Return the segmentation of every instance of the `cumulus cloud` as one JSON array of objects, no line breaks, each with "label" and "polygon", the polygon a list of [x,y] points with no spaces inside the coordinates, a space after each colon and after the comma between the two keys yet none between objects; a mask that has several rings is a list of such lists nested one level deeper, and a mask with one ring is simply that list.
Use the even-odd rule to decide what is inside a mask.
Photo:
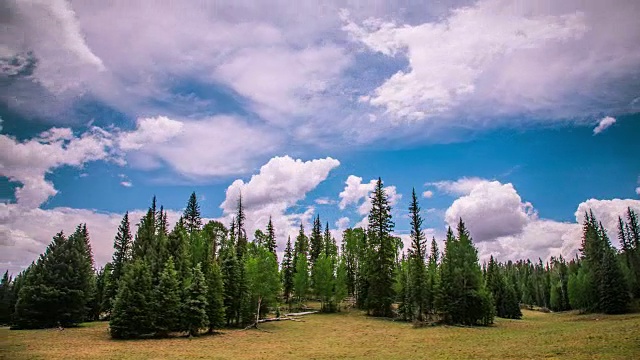
[{"label": "cumulus cloud", "polygon": [[226,196],[220,207],[223,211],[223,221],[229,224],[236,211],[238,198],[242,195],[243,204],[246,214],[246,226],[247,234],[251,237],[256,229],[264,229],[270,216],[277,233],[278,246],[283,250],[288,236],[295,237],[301,221],[307,228],[315,210],[312,206],[299,208],[298,202],[304,199],[308,193],[315,188],[328,177],[331,171],[340,165],[339,161],[330,157],[305,161],[286,156],[272,158],[247,182],[240,179],[234,181],[226,190]]},{"label": "cumulus cloud", "polygon": [[616,123],[616,119],[612,117],[608,116],[601,119],[598,124],[593,130],[593,134],[596,135],[602,132],[611,126]]},{"label": "cumulus cloud", "polygon": [[590,199],[579,204],[575,214],[575,222],[562,222],[540,218],[531,203],[523,201],[512,184],[503,184],[497,181],[485,181],[478,182],[469,192],[455,200],[445,213],[445,221],[450,227],[455,227],[460,217],[465,222],[478,248],[481,261],[487,261],[491,254],[501,260],[534,259],[540,258],[544,261],[553,256],[573,257],[577,254],[581,245],[582,227],[585,212],[591,210],[607,231],[612,243],[617,247],[617,218],[625,213],[628,206],[640,211],[640,200],[620,199],[604,200]]},{"label": "cumulus cloud", "polygon": [[69,128],[53,128],[42,133],[36,138],[21,142],[7,135],[0,135],[0,175],[5,177],[12,181],[23,184],[15,190],[16,199],[18,204],[24,207],[31,208],[38,207],[50,197],[57,193],[52,183],[45,179],[45,175],[57,168],[64,166],[80,167],[87,162],[107,159],[110,155],[112,141],[108,133],[99,128],[94,127],[76,137]]},{"label": "cumulus cloud", "polygon": [[[339,194],[340,201],[338,205],[341,210],[347,209],[347,206],[352,205],[357,207],[357,213],[363,217],[360,221],[355,224],[354,227],[367,227],[367,216],[372,207],[370,195],[375,188],[377,180],[375,179],[370,180],[368,183],[363,183],[363,178],[354,175],[350,175],[345,182],[346,186]],[[391,207],[395,206],[402,197],[402,194],[398,194],[396,187],[392,185],[386,185],[384,189]]]},{"label": "cumulus cloud", "polygon": [[336,228],[341,231],[346,229],[349,227],[350,219],[347,217],[340,217],[335,223]]},{"label": "cumulus cloud", "polygon": [[252,126],[240,118],[222,115],[196,120],[175,120],[162,116],[154,118],[138,118],[136,130],[119,133],[119,147],[128,153],[127,159],[131,160],[133,166],[145,169],[156,168],[165,163],[183,176],[194,178],[233,175],[247,172],[257,162],[276,149],[281,143],[278,135],[260,126]]},{"label": "cumulus cloud", "polygon": [[422,196],[425,198],[429,198],[433,197],[433,192],[429,190],[427,190],[423,192]]}]

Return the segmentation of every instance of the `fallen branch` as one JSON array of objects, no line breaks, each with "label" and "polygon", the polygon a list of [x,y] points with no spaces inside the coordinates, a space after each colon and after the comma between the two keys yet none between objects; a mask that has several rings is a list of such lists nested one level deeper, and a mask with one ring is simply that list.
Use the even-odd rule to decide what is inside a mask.
[{"label": "fallen branch", "polygon": [[302,316],[311,314],[318,313],[318,311],[307,311],[305,312],[291,313],[285,314],[286,317],[295,316]]}]

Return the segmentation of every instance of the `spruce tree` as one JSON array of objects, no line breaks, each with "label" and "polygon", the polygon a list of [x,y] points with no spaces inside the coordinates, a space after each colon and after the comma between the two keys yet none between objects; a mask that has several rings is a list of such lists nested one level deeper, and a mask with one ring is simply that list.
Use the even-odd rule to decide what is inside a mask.
[{"label": "spruce tree", "polygon": [[[303,257],[308,260],[308,255],[309,247],[309,241],[304,231],[304,227],[302,223],[300,223],[300,227],[298,235],[296,238],[294,246],[293,262],[294,272],[297,272],[299,260]],[[308,261],[307,262],[308,267]]]},{"label": "spruce tree", "polygon": [[144,335],[151,334],[154,330],[154,307],[150,306],[153,302],[154,294],[150,269],[142,260],[137,260],[126,265],[123,277],[118,288],[118,293],[115,300],[110,321],[110,333],[113,338],[118,339],[126,339],[139,337]]},{"label": "spruce tree", "polygon": [[272,221],[271,217],[270,215],[266,230],[267,231],[266,238],[266,244],[265,244],[268,250],[273,253],[276,257],[277,259],[277,245],[275,235],[275,230]]},{"label": "spruce tree", "polygon": [[173,259],[171,256],[166,262],[163,271],[161,272],[159,282],[155,290],[155,311],[154,315],[155,319],[154,326],[157,335],[162,337],[167,336],[169,332],[180,330],[181,304],[181,290],[177,272],[174,265]]},{"label": "spruce tree", "polygon": [[369,222],[368,227],[368,238],[372,253],[367,276],[369,282],[367,298],[367,310],[374,316],[379,316],[390,317],[392,314],[391,306],[395,297],[393,284],[394,282],[394,267],[397,251],[395,240],[391,234],[394,227],[391,214],[391,208],[380,177],[371,196],[372,208],[368,218]]},{"label": "spruce tree", "polygon": [[322,235],[322,230],[319,215],[318,214],[314,220],[310,238],[309,239],[309,261],[311,268],[313,268],[317,259],[323,251],[323,247],[324,243]]},{"label": "spruce tree", "polygon": [[293,259],[293,252],[291,244],[291,240],[289,236],[287,243],[284,254],[282,264],[282,273],[283,291],[284,299],[287,304],[290,304],[291,294],[292,296],[294,286],[293,281],[294,274]]},{"label": "spruce tree", "polygon": [[10,307],[12,294],[12,280],[9,275],[8,270],[6,270],[0,282],[0,324],[9,324],[11,317],[12,311]]},{"label": "spruce tree", "polygon": [[598,309],[603,312],[609,314],[618,314],[626,312],[629,299],[628,290],[624,281],[623,275],[616,257],[615,250],[611,245],[610,241],[601,223],[599,225],[599,231],[603,244],[604,248],[601,266],[601,277],[598,289],[599,293],[599,298]]},{"label": "spruce tree", "polygon": [[323,247],[325,256],[332,258],[333,260],[337,260],[338,249],[335,238],[332,237],[329,227],[328,221],[325,225],[323,240],[324,244]]},{"label": "spruce tree", "polygon": [[186,231],[191,235],[200,230],[202,226],[202,221],[201,217],[200,208],[197,202],[197,198],[195,192],[192,192],[189,199],[183,215]]},{"label": "spruce tree", "polygon": [[190,336],[199,336],[199,329],[206,327],[208,324],[207,309],[207,287],[204,276],[201,270],[201,265],[198,263],[193,269],[191,278],[185,291],[186,296],[185,300],[185,304],[182,310],[182,316],[184,320],[185,330]]},{"label": "spruce tree", "polygon": [[234,244],[230,241],[223,245],[220,256],[221,264],[221,269],[224,287],[223,300],[225,311],[225,317],[227,325],[231,325],[232,322],[239,317],[240,307],[240,301],[239,294],[240,290],[239,283],[239,260],[238,260]]},{"label": "spruce tree", "polygon": [[240,194],[238,200],[237,210],[237,214],[235,218],[235,228],[236,232],[235,237],[236,245],[236,250],[238,258],[242,258],[247,250],[247,245],[248,241],[244,225],[246,219],[243,206],[242,199],[242,194]]},{"label": "spruce tree", "polygon": [[215,329],[219,329],[223,327],[225,322],[224,293],[224,288],[222,274],[218,263],[214,261],[211,264],[207,278],[207,304],[208,302],[207,311],[209,333],[213,332]]},{"label": "spruce tree", "polygon": [[438,272],[439,250],[434,236],[431,242],[431,249],[429,254],[428,263],[428,272],[426,290],[426,313],[432,313],[435,308],[435,301],[436,295],[438,291]]},{"label": "spruce tree", "polygon": [[130,227],[128,212],[126,212],[118,228],[117,233],[114,239],[114,252],[112,258],[112,269],[106,293],[105,309],[110,312],[118,290],[118,284],[123,275],[125,265],[131,260],[132,250],[132,237]]},{"label": "spruce tree", "polygon": [[423,321],[423,316],[428,306],[428,301],[427,294],[428,290],[426,278],[427,273],[425,261],[426,247],[426,239],[422,231],[422,219],[415,189],[413,189],[412,196],[412,200],[409,209],[411,232],[411,248],[409,249],[408,268],[408,273],[406,276],[409,282],[406,290],[411,303],[412,312],[410,315],[410,320],[415,318],[419,321]]}]

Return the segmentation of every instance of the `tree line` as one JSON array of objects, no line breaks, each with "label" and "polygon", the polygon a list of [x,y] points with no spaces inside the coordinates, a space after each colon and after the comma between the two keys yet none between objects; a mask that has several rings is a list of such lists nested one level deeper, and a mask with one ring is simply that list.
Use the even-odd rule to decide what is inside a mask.
[{"label": "tree line", "polygon": [[170,231],[166,211],[157,207],[155,198],[133,235],[128,215],[124,215],[115,237],[112,261],[96,271],[86,225],[81,223],[70,237],[58,232],[40,258],[13,279],[6,272],[0,284],[0,321],[21,329],[72,326],[84,321],[108,319],[112,338],[163,337],[176,332],[193,336],[227,327],[244,327],[255,324],[271,310],[302,308],[308,299],[320,300],[320,312],[335,312],[346,306],[355,306],[373,316],[392,317],[417,323],[438,322],[469,325],[490,325],[496,316],[517,319],[521,317],[521,306],[536,306],[557,311],[576,309],[587,312],[619,313],[627,311],[631,300],[640,296],[640,234],[637,215],[631,208],[619,221],[620,252],[614,248],[603,227],[591,212],[587,213],[583,228],[581,255],[568,261],[559,256],[544,264],[541,259],[501,263],[492,258],[481,267],[471,234],[461,218],[455,230],[449,228],[441,252],[434,237],[429,244],[423,232],[420,206],[414,189],[409,210],[411,231],[409,248],[405,250],[401,239],[393,234],[394,224],[391,208],[382,180],[378,180],[370,196],[371,207],[366,228],[345,229],[339,248],[326,223],[323,229],[319,215],[315,217],[309,235],[302,224],[294,242],[287,240],[282,262],[278,265],[275,229],[270,218],[264,231],[256,230],[251,242],[246,233],[244,207],[240,195],[235,215],[228,227],[217,221],[203,222],[195,193],[191,195],[182,216]]}]

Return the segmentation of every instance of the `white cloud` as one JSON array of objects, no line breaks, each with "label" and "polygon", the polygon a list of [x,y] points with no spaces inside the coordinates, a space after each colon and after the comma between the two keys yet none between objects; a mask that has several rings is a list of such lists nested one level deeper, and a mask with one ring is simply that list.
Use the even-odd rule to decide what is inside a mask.
[{"label": "white cloud", "polygon": [[423,192],[422,196],[425,198],[432,198],[433,196],[433,192],[429,190],[427,190]]},{"label": "white cloud", "polygon": [[332,205],[337,203],[337,201],[324,197],[323,197],[315,200],[315,203],[319,205]]},{"label": "white cloud", "polygon": [[128,181],[122,181],[120,184],[125,187],[131,187],[133,186],[132,182]]},{"label": "white cloud", "polygon": [[483,179],[476,177],[464,177],[454,181],[443,181],[428,183],[424,184],[427,186],[434,186],[439,190],[444,192],[448,194],[459,195],[468,195],[477,185],[490,182],[489,180]]},{"label": "white cloud", "polygon": [[636,194],[639,195],[640,195],[640,187],[637,187],[635,190]]},{"label": "white cloud", "polygon": [[176,120],[161,116],[154,118],[144,118],[137,120],[137,129],[119,134],[119,145],[121,149],[128,152],[127,158],[134,167],[145,169],[157,168],[165,162],[181,175],[193,178],[232,175],[248,172],[254,164],[279,147],[280,140],[278,135],[258,125],[254,126],[237,117],[221,115],[197,120]]},{"label": "white cloud", "polygon": [[223,221],[229,224],[236,211],[238,198],[241,193],[246,214],[246,229],[250,238],[256,229],[264,229],[271,215],[274,224],[279,248],[283,250],[288,235],[295,239],[300,222],[304,223],[308,231],[309,222],[315,210],[313,207],[299,207],[298,202],[304,199],[308,193],[315,188],[329,176],[330,171],[339,166],[340,162],[330,157],[306,161],[285,156],[275,157],[261,167],[259,173],[252,176],[248,183],[240,179],[234,181],[227,189],[225,199],[220,206],[223,211]]},{"label": "white cloud", "polygon": [[523,203],[512,184],[502,184],[496,181],[478,183],[468,194],[456,199],[446,211],[445,220],[454,229],[461,217],[468,226],[476,242],[490,241],[496,238],[521,232],[526,224],[535,216],[531,203]]},{"label": "white cloud", "polygon": [[592,210],[598,220],[602,222],[613,244],[617,247],[617,217],[623,215],[628,206],[640,210],[640,201],[629,199],[598,200],[592,199],[585,201],[578,205],[575,215],[575,222],[560,222],[548,219],[539,218],[531,203],[523,201],[512,184],[502,184],[496,181],[479,182],[466,194],[455,200],[446,212],[445,221],[454,229],[460,217],[465,222],[478,248],[481,261],[487,261],[492,254],[501,260],[536,259],[548,260],[550,256],[562,255],[571,258],[577,254],[581,245],[582,227],[585,211]]},{"label": "white cloud", "polygon": [[17,188],[15,193],[18,204],[28,208],[38,207],[50,197],[57,193],[52,183],[45,179],[45,175],[55,169],[65,165],[69,166],[80,167],[87,162],[107,159],[110,155],[109,150],[112,144],[109,134],[100,129],[95,127],[77,137],[74,136],[70,129],[53,128],[43,133],[37,138],[21,142],[7,135],[0,135],[0,175],[6,177],[11,181],[21,182],[22,186]]},{"label": "white cloud", "polygon": [[340,217],[335,223],[335,225],[339,231],[341,231],[346,229],[349,227],[350,219],[347,217]]},{"label": "white cloud", "polygon": [[593,130],[593,134],[596,135],[602,132],[611,126],[616,123],[616,119],[612,117],[608,116],[601,119],[598,124]]},{"label": "white cloud", "polygon": [[[348,206],[352,204],[357,207],[357,213],[363,216],[363,218],[353,226],[355,227],[367,227],[367,216],[370,211],[372,206],[370,196],[370,194],[375,188],[377,181],[375,178],[366,183],[362,183],[362,178],[354,175],[350,175],[345,182],[346,185],[343,191],[339,193],[340,202],[339,203],[339,207],[342,211]],[[402,194],[399,194],[395,186],[391,185],[392,186],[383,186],[388,199],[390,206],[395,206],[402,197]]]},{"label": "white cloud", "polygon": [[[343,28],[356,42],[364,45],[368,50],[392,57],[406,58],[408,65],[391,76],[361,100],[375,107],[381,107],[390,120],[432,118],[425,126],[429,128],[459,124],[468,126],[514,125],[506,120],[512,114],[540,114],[541,118],[564,119],[600,111],[604,106],[627,110],[633,95],[617,86],[626,74],[636,74],[640,61],[640,51],[632,45],[640,41],[640,27],[637,22],[638,9],[629,2],[618,1],[608,7],[596,1],[567,1],[539,6],[532,2],[512,2],[504,0],[480,0],[469,5],[452,8],[446,16],[409,22],[374,18],[353,22],[348,14],[343,14]],[[598,96],[603,88],[607,89],[607,95]]]}]

